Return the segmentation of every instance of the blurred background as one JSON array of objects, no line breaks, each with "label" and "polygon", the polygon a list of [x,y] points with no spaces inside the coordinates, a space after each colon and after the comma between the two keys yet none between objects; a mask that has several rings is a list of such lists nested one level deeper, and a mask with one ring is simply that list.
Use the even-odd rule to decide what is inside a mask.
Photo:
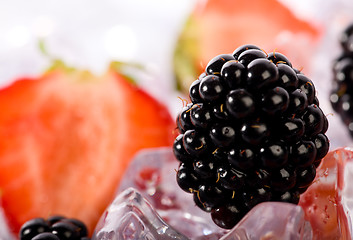
[{"label": "blurred background", "polygon": [[[153,77],[146,75],[138,80],[143,87],[151,86],[146,90],[164,101],[163,96],[169,96],[159,89],[169,92],[173,89],[171,55],[178,35],[181,30],[183,23],[192,10],[195,0],[151,0],[147,1],[139,0],[124,1],[108,0],[80,0],[76,1],[36,0],[30,2],[21,0],[10,1],[0,0],[0,29],[2,33],[0,39],[0,85],[4,86],[10,83],[19,76],[36,76],[49,66],[52,61],[40,51],[39,43],[43,43],[48,54],[52,57],[61,59],[69,65],[90,70],[98,74],[103,73],[112,61],[120,61],[136,63],[141,63]],[[159,91],[155,90],[154,83],[158,82]]]},{"label": "blurred background", "polygon": [[[78,0],[74,1],[40,0],[26,1],[22,0],[0,1],[0,87],[4,87],[20,76],[37,76],[50,66],[51,59],[40,50],[40,45],[44,46],[49,56],[60,59],[72,66],[89,69],[98,74],[104,72],[112,60],[143,64],[146,71],[138,73],[137,82],[148,92],[167,105],[174,116],[181,109],[182,104],[178,96],[187,95],[188,76],[179,73],[182,66],[177,65],[176,49],[189,49],[180,44],[181,38],[194,44],[189,55],[198,61],[196,65],[204,67],[209,53],[226,51],[231,52],[244,40],[261,44],[267,52],[277,49],[284,49],[297,68],[303,68],[304,73],[312,79],[316,85],[322,107],[329,118],[331,126],[340,126],[333,131],[329,129],[328,135],[340,135],[331,142],[332,147],[351,145],[350,140],[339,119],[335,117],[328,101],[331,83],[331,67],[333,59],[339,54],[338,34],[352,20],[353,0],[299,0],[295,1],[285,0],[244,1],[236,0],[131,0],[127,1],[111,0]],[[226,35],[234,32],[236,40]],[[190,60],[182,58],[181,62],[188,64]],[[196,79],[198,70],[193,69],[195,74],[191,77]],[[197,20],[190,25],[190,17]],[[191,37],[184,32],[196,34]],[[229,49],[229,42],[234,43]],[[263,29],[261,33],[256,29]]]}]

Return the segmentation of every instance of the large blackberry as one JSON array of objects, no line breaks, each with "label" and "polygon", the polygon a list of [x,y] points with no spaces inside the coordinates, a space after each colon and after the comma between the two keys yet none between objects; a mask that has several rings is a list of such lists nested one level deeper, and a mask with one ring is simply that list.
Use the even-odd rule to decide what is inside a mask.
[{"label": "large blackberry", "polygon": [[190,87],[190,102],[177,117],[177,124],[180,134],[175,141],[173,150],[176,157],[181,163],[176,177],[179,185],[184,191],[193,193],[195,204],[205,211],[211,212],[212,220],[222,228],[231,228],[256,204],[266,201],[280,201],[298,203],[300,195],[309,187],[316,175],[316,168],[329,149],[329,143],[325,133],[328,126],[327,119],[319,107],[312,81],[299,71],[293,68],[286,56],[276,52],[267,54],[255,45],[246,45],[238,48],[231,54],[222,54],[212,59],[207,66],[205,71]]},{"label": "large blackberry", "polygon": [[20,240],[81,240],[89,240],[88,235],[88,231],[84,223],[76,219],[71,218],[67,218],[59,215],[55,215],[46,219],[40,218],[35,218],[28,221],[22,225],[19,235]]},{"label": "large blackberry", "polygon": [[335,60],[333,67],[333,88],[330,97],[331,104],[333,108],[336,112],[340,114],[341,118],[348,129],[351,136],[353,137],[353,72],[353,22],[341,33],[340,40],[342,52],[340,56]]}]

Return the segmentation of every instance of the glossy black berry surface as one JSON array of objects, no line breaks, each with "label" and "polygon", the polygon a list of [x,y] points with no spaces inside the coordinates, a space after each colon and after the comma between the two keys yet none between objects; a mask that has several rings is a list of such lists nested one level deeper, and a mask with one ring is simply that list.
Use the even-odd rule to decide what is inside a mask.
[{"label": "glossy black berry surface", "polygon": [[60,240],[60,238],[56,235],[52,233],[46,232],[44,233],[42,233],[37,235],[33,238],[31,239],[34,240]]},{"label": "glossy black berry surface", "polygon": [[333,65],[333,85],[330,97],[331,104],[333,108],[341,117],[342,121],[347,127],[347,129],[353,138],[353,99],[352,101],[353,93],[353,23],[345,28],[343,31],[339,39],[341,46],[341,56],[337,57]]},{"label": "glossy black berry surface", "polygon": [[265,201],[283,201],[297,204],[301,195],[310,185],[316,176],[316,168],[329,150],[329,142],[325,133],[328,127],[328,122],[325,115],[320,108],[313,81],[299,71],[293,68],[291,62],[285,55],[275,52],[267,54],[259,47],[252,45],[239,46],[232,54],[224,54],[214,57],[207,66],[206,70],[190,87],[190,103],[182,109],[177,118],[177,124],[180,134],[176,137],[173,148],[175,157],[181,162],[175,178],[181,189],[192,194],[195,204],[203,210],[211,213],[212,220],[222,228],[231,228],[254,206]]},{"label": "glossy black berry surface", "polygon": [[69,218],[59,215],[55,215],[47,218],[48,219],[39,218],[35,218],[28,221],[22,225],[19,236],[19,240],[79,240],[88,239],[88,231],[86,225],[81,221],[77,219]]},{"label": "glossy black berry surface", "polygon": [[30,240],[34,237],[41,233],[50,231],[49,230],[49,224],[42,218],[34,218],[24,223],[20,230],[20,239],[23,240]]}]

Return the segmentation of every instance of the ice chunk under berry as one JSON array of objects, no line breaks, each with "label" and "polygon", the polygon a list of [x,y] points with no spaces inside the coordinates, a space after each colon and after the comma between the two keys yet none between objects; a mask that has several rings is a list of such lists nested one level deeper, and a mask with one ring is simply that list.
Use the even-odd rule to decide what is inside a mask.
[{"label": "ice chunk under berry", "polygon": [[346,148],[342,148],[329,152],[327,156],[323,159],[322,163],[317,170],[317,174],[314,182],[302,196],[299,203],[303,208],[305,210],[306,218],[310,221],[313,228],[314,239],[352,239],[353,237],[352,225],[353,219],[353,193],[351,183],[353,180],[353,153],[352,149]]},{"label": "ice chunk under berry", "polygon": [[[118,195],[114,202],[107,209],[98,223],[92,240],[142,240],[146,239],[151,240],[223,240],[244,239],[248,240],[263,239],[302,240],[312,240],[312,231],[310,223],[304,219],[304,212],[301,207],[293,204],[287,203],[270,202],[262,203],[253,208],[232,230],[222,236],[205,232],[200,232],[198,237],[189,238],[176,231],[170,226],[162,220],[158,214],[148,202],[136,189],[129,188]],[[197,231],[198,227],[193,223],[189,222],[189,231]],[[178,222],[182,225],[188,223]]]},{"label": "ice chunk under berry", "polygon": [[[248,213],[242,222],[229,232],[220,228],[215,225],[208,214],[200,210],[189,196],[177,186],[175,173],[174,169],[178,168],[178,163],[175,159],[171,149],[167,148],[151,149],[141,151],[135,158],[128,169],[124,177],[118,192],[122,192],[127,188],[132,187],[138,190],[152,205],[168,224],[182,233],[190,239],[197,240],[219,240],[217,239],[227,240],[236,236],[245,230],[244,234],[258,234],[255,236],[268,236],[268,234],[274,234],[282,239],[309,239],[302,236],[310,236],[311,231],[310,224],[305,223],[303,219],[304,214],[300,207],[291,204],[271,203],[267,203],[258,207]],[[267,228],[262,229],[257,227],[260,223],[264,226],[272,227],[271,231]],[[279,236],[281,230],[289,230],[286,236],[283,232]]]},{"label": "ice chunk under berry", "polygon": [[312,239],[312,229],[310,223],[304,219],[304,212],[301,207],[293,204],[280,202],[266,202],[258,205],[253,208],[231,231],[219,240],[247,239],[245,240],[269,239],[296,240],[308,240]]},{"label": "ice chunk under berry", "polygon": [[189,238],[194,240],[198,239],[217,240],[227,232],[220,228],[213,223],[209,214],[196,207],[194,202],[190,196],[179,188],[176,181],[176,171],[179,163],[175,158],[170,148],[159,148],[157,149],[148,149],[140,151],[134,158],[122,179],[118,192],[121,193],[126,189],[131,187],[139,191],[152,205],[163,219],[171,226]]},{"label": "ice chunk under berry", "polygon": [[[222,230],[213,223],[208,214],[201,211],[185,193],[177,187],[174,170],[179,164],[174,158],[172,150],[168,148],[156,149],[144,150],[137,155],[128,169],[118,192],[125,194],[124,190],[131,187],[135,188],[150,202],[152,206],[164,220],[169,229],[175,229],[188,239],[197,240],[226,240],[239,237],[243,239],[251,239],[250,235],[246,238],[246,233],[269,238],[274,235],[279,234],[280,230],[284,230],[277,239],[352,239],[353,205],[353,193],[350,183],[353,179],[353,149],[343,148],[330,152],[323,160],[317,171],[317,176],[314,182],[302,196],[298,206],[274,202],[262,203],[249,212],[239,224],[229,231]],[[103,220],[109,215],[105,215],[97,227],[96,240],[102,229],[110,234],[110,239],[118,233],[108,229],[115,225],[121,225],[121,220],[114,223]],[[305,213],[305,218],[309,221],[310,225],[303,220],[303,213],[301,207]],[[312,229],[312,238],[311,238],[310,224]],[[280,209],[281,215],[276,215]]]},{"label": "ice chunk under berry", "polygon": [[109,207],[102,216],[96,227],[92,240],[141,240],[145,239],[152,240],[187,240],[187,238],[173,229],[164,222],[146,200],[135,189],[129,188],[119,195]]}]

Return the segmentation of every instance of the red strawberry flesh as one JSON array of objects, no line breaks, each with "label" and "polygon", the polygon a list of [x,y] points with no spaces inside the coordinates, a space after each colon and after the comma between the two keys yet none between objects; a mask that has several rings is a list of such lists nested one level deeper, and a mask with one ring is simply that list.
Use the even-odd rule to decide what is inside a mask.
[{"label": "red strawberry flesh", "polygon": [[10,86],[0,91],[1,110],[0,115],[0,177],[1,203],[11,227],[16,233],[25,221],[35,217],[47,217],[54,214],[59,214],[79,219],[86,223],[91,233],[103,211],[113,198],[119,181],[131,158],[139,149],[153,147],[172,145],[174,122],[164,106],[111,69],[104,76],[96,77],[87,72],[75,71],[52,71],[37,79],[20,79]]}]

